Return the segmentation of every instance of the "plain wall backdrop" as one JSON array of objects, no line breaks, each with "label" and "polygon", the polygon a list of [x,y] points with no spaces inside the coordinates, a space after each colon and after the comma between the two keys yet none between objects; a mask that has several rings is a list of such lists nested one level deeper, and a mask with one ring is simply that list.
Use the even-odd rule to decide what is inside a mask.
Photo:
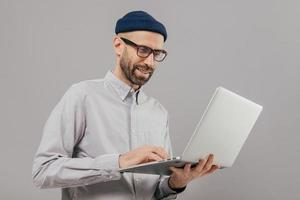
[{"label": "plain wall backdrop", "polygon": [[252,200],[256,199],[271,200],[291,200],[300,199],[300,132],[300,116],[299,112],[300,92],[300,1],[284,0],[236,0],[176,1],[172,0],[156,1],[45,0],[0,0],[0,118],[1,128],[0,151],[1,155],[0,174],[0,199],[6,200],[15,199],[51,200],[60,198],[60,189],[51,189],[39,190],[33,186],[31,176],[32,160],[40,141],[44,124],[53,108],[71,84],[88,79],[102,78],[115,64],[115,58],[112,47],[112,39],[116,20],[131,10],[146,10],[166,25],[169,35],[166,45],[169,54],[165,61],[160,64],[154,76],[145,88],[147,94],[156,98],[167,108],[170,114],[170,132],[175,154],[181,154],[216,87],[223,86],[264,106],[262,113],[232,168],[221,170],[214,174],[197,180],[191,183],[183,194],[179,195],[178,199],[196,200],[200,199],[211,200],[221,199],[240,200]]}]

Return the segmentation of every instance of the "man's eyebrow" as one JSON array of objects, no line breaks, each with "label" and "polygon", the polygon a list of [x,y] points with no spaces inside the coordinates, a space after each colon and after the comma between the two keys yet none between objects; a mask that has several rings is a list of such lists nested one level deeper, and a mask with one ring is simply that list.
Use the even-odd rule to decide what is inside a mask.
[{"label": "man's eyebrow", "polygon": [[158,49],[149,47],[149,46],[136,43],[138,46],[141,46],[149,48],[155,51],[166,51],[163,49]]}]

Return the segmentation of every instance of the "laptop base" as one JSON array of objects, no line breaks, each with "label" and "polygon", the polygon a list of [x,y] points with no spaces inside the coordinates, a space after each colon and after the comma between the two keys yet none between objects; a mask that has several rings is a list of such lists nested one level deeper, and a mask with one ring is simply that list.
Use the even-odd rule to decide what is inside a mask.
[{"label": "laptop base", "polygon": [[[172,173],[172,172],[169,168],[173,166],[174,167],[182,168],[187,164],[191,162],[184,161],[178,158],[173,158],[168,160],[156,161],[137,165],[123,169],[120,169],[119,172],[129,172],[134,173],[153,174],[170,176]],[[194,166],[198,163],[193,163],[192,166]]]}]

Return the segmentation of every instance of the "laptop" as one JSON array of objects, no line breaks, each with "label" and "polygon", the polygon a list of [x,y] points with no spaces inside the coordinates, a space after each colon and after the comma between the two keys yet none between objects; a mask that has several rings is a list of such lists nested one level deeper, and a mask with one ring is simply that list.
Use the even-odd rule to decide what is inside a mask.
[{"label": "laptop", "polygon": [[194,132],[181,156],[171,158],[159,161],[150,162],[119,169],[119,172],[127,172],[148,174],[169,175],[173,172],[168,168],[172,166],[179,167],[183,167],[187,163],[191,163],[193,167],[199,160],[204,158],[211,153],[214,154],[214,163],[223,168],[231,167],[236,159],[241,149],[253,127],[263,108],[263,107],[222,87],[218,87],[212,97],[201,119],[197,125]]}]

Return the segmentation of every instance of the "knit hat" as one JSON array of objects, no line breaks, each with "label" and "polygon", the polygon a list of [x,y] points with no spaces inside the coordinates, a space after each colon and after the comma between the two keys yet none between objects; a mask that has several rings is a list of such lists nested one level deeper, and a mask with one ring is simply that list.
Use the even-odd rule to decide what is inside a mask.
[{"label": "knit hat", "polygon": [[115,33],[117,34],[123,32],[128,32],[133,31],[144,30],[158,33],[162,35],[163,35],[164,39],[165,42],[167,38],[167,34],[165,26],[154,18],[149,14],[147,12],[141,11],[133,11],[128,13],[117,21],[115,29]]}]

